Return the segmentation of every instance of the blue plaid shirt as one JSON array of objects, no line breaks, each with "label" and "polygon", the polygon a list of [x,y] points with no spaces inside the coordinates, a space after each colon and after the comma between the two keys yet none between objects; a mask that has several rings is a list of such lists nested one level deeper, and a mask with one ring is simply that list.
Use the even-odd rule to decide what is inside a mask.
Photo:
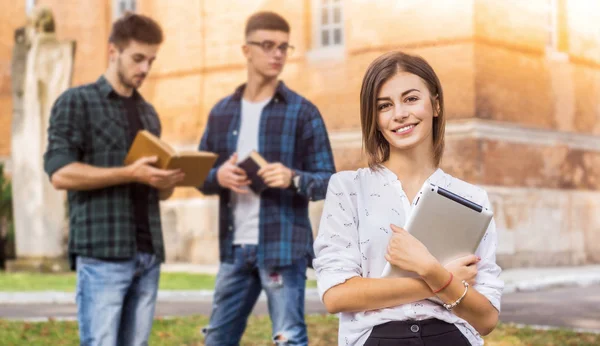
[{"label": "blue plaid shirt", "polygon": [[[272,268],[290,265],[297,259],[307,258],[310,264],[314,258],[312,229],[309,219],[308,202],[325,199],[328,182],[335,170],[332,152],[324,122],[317,108],[309,101],[287,88],[283,82],[279,82],[275,94],[262,111],[259,128],[259,145],[258,152],[269,162],[279,162],[297,172],[300,176],[299,190],[287,189],[267,189],[261,195],[259,222],[259,242],[257,258],[259,265],[266,268]],[[233,212],[230,201],[230,190],[220,187],[216,178],[217,170],[236,150],[240,126],[242,94],[246,85],[242,85],[231,95],[218,102],[211,111],[198,149],[217,153],[219,157],[204,183],[198,190],[207,195],[216,194],[220,195],[219,221],[219,236],[220,258],[222,262],[233,263],[233,245],[234,223]]]}]

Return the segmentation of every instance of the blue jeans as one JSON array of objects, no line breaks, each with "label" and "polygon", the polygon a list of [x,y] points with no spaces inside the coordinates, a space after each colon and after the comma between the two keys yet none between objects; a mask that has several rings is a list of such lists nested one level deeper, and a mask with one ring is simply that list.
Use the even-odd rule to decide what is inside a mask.
[{"label": "blue jeans", "polygon": [[113,346],[148,345],[148,340],[152,326],[160,272],[160,260],[154,255],[139,252],[133,259],[120,261],[107,261],[99,259],[79,256],[76,263],[77,269],[77,286],[76,297],[78,308],[78,316],[80,339],[80,345],[91,346],[102,345]]},{"label": "blue jeans", "polygon": [[212,309],[209,325],[203,329],[206,346],[219,346],[238,345],[246,326],[248,318],[263,288],[268,300],[268,307],[272,325],[272,340],[275,345],[308,345],[308,339],[306,326],[304,318],[304,305],[307,259],[299,260],[290,266],[268,270],[257,266],[256,258],[257,246],[251,245],[235,246],[234,253],[234,263],[221,263],[217,277]]}]

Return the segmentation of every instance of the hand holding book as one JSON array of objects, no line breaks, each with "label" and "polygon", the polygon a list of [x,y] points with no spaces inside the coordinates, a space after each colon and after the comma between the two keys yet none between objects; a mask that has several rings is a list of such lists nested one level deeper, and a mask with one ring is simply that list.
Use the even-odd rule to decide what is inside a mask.
[{"label": "hand holding book", "polygon": [[269,187],[265,182],[262,177],[258,174],[260,170],[268,165],[268,162],[259,154],[253,150],[245,157],[241,159],[237,166],[242,169],[249,182],[250,183],[246,185],[255,193],[259,195],[265,190]]},{"label": "hand holding book", "polygon": [[185,179],[185,173],[180,169],[161,169],[154,167],[158,160],[158,156],[146,156],[138,159],[126,167],[135,181],[141,183],[151,186],[158,189],[170,189]]},{"label": "hand holding book", "polygon": [[[202,185],[217,158],[216,154],[208,152],[196,151],[180,152],[147,130],[143,130],[138,132],[124,161],[125,165],[135,167],[136,163],[147,166],[151,165],[154,167],[136,167],[140,169],[156,169],[152,173],[157,176],[174,174],[175,171],[184,172],[183,177],[177,181],[176,186],[180,186],[197,187]],[[149,180],[147,183],[152,184]]]},{"label": "hand holding book", "polygon": [[271,163],[263,167],[257,172],[258,176],[262,178],[265,183],[268,187],[284,189],[288,188],[291,185],[293,173],[292,170],[280,163]]},{"label": "hand holding book", "polygon": [[234,153],[226,162],[221,165],[217,172],[217,180],[220,186],[231,190],[235,192],[240,194],[244,194],[249,193],[245,186],[249,186],[251,182],[248,178],[245,171],[241,168],[237,166],[237,153]]},{"label": "hand holding book", "polygon": [[265,160],[260,154],[255,151],[251,151],[248,156],[241,160],[236,166],[241,167],[251,182],[249,186],[255,193],[260,195],[262,192],[268,188],[273,188],[286,189],[291,185],[293,173],[291,169],[278,162],[270,163]]},{"label": "hand holding book", "polygon": [[480,258],[474,255],[462,256],[448,263],[442,264],[430,253],[425,245],[410,233],[401,227],[391,224],[390,227],[393,233],[389,241],[385,258],[391,264],[401,269],[416,273],[422,278],[429,276],[431,272],[434,272],[442,267],[452,273],[461,280],[465,280],[472,284],[477,272],[476,264],[480,261]]},{"label": "hand holding book", "polygon": [[292,170],[280,163],[269,163],[259,154],[253,150],[245,157],[238,162],[238,156],[236,152],[220,167],[217,173],[217,179],[220,186],[230,189],[235,192],[243,194],[248,192],[247,186],[255,193],[259,195],[268,188],[275,188],[286,189],[291,185],[293,173]]}]

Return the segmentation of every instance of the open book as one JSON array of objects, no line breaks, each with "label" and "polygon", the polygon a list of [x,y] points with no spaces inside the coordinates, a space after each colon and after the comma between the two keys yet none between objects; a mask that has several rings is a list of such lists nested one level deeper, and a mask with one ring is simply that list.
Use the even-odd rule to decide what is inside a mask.
[{"label": "open book", "polygon": [[268,187],[263,180],[257,173],[261,168],[268,164],[268,163],[260,154],[253,150],[249,153],[247,157],[243,158],[239,161],[237,165],[245,171],[249,179],[251,180],[250,189],[259,195]]},{"label": "open book", "polygon": [[152,156],[157,156],[158,160],[155,166],[162,169],[180,169],[185,173],[185,177],[177,186],[197,187],[202,185],[217,158],[216,154],[210,152],[196,151],[177,152],[174,148],[151,133],[146,130],[141,130],[137,134],[124,162],[126,165],[130,164],[143,157]]}]

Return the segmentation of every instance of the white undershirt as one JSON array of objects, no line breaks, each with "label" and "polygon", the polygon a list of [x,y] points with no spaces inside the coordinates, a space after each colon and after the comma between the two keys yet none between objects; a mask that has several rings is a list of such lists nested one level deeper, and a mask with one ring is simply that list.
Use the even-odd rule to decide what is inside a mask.
[{"label": "white undershirt", "polygon": [[[258,244],[259,238],[259,225],[260,197],[250,190],[247,194],[239,194],[232,192],[232,200],[234,220],[234,244]],[[263,109],[271,99],[254,103],[242,99],[241,120],[237,144],[238,162],[242,160],[253,150],[258,150],[258,139],[260,120]]]},{"label": "white undershirt", "polygon": [[[403,227],[415,204],[408,200],[400,182],[395,174],[385,167],[376,172],[366,168],[355,171],[347,171],[334,174],[330,180],[318,234],[314,244],[316,258],[313,263],[316,273],[319,293],[322,299],[325,292],[332,287],[343,283],[350,278],[359,276],[379,279],[387,262],[384,256],[391,235],[390,224],[395,224]],[[390,321],[419,320],[434,318],[453,324],[462,332],[472,345],[483,345],[483,340],[477,332],[470,324],[431,300],[423,300],[417,302],[384,309],[363,312],[339,314],[339,345],[363,345],[369,336],[373,327]],[[500,310],[501,295],[504,286],[503,281],[498,278],[501,270],[496,263],[497,234],[494,221],[492,221],[475,254],[482,258],[477,265],[476,285],[471,286],[487,298],[496,309]],[[482,189],[455,178],[438,169],[427,180],[490,209],[490,203],[486,192]]]}]

